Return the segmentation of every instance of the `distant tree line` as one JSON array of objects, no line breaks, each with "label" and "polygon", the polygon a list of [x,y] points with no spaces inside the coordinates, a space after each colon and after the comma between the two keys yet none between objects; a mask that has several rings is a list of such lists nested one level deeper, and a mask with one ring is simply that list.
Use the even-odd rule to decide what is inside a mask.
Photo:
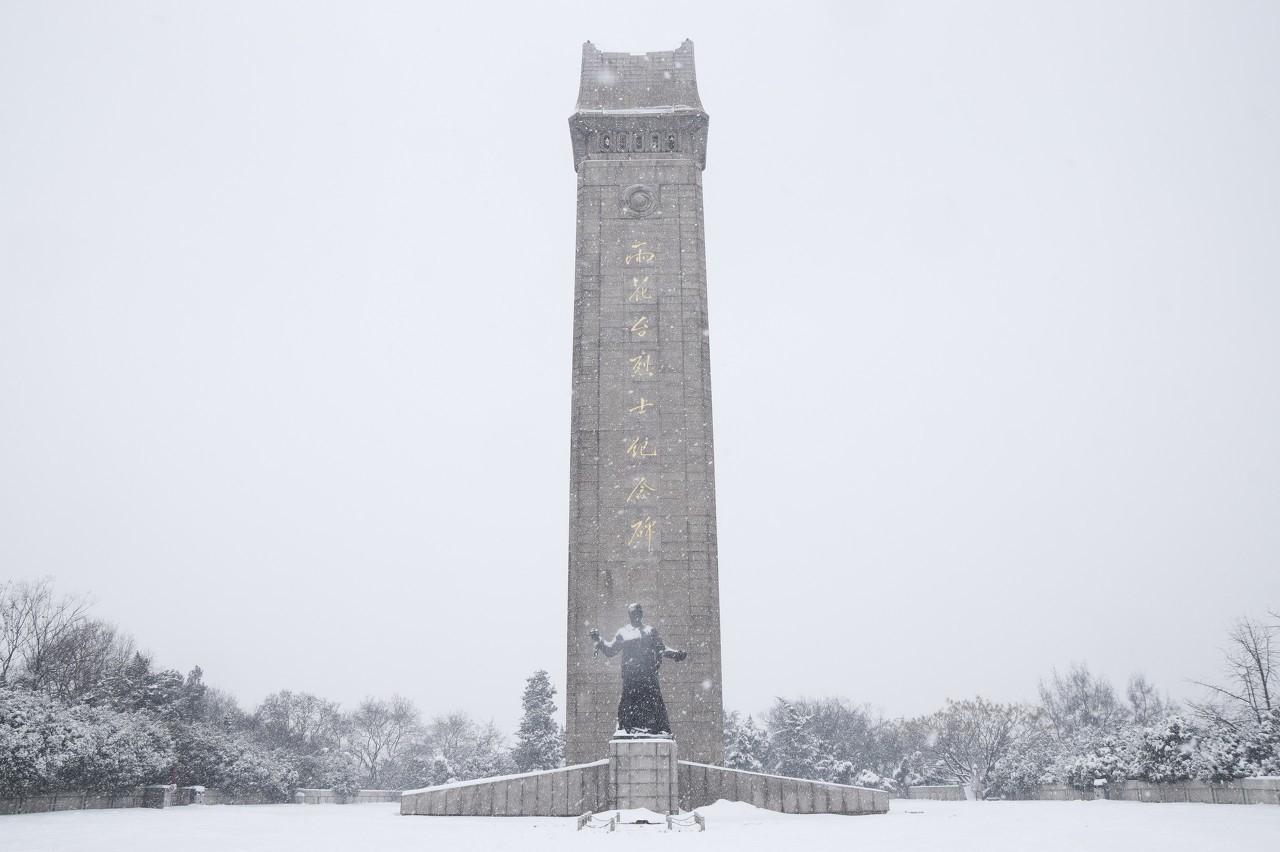
[{"label": "distant tree line", "polygon": [[[564,736],[556,720],[555,690],[546,671],[535,672],[525,684],[521,725],[511,741],[494,725],[455,712],[425,720],[413,703],[399,696],[366,699],[351,709],[310,693],[281,690],[268,696],[249,713],[229,694],[205,683],[199,666],[185,674],[157,667],[126,633],[93,616],[85,599],[58,593],[50,580],[0,583],[0,798],[73,790],[105,791],[158,782],[199,785],[286,802],[297,787],[403,789],[562,765]],[[1081,663],[1042,679],[1035,704],[1002,704],[979,697],[956,701],[925,717],[886,719],[866,706],[838,698],[778,700],[761,719],[729,712],[724,727],[726,765],[747,770],[878,787],[897,793],[916,783],[965,783],[980,796],[1018,796],[1039,783],[1063,783],[1085,788],[1099,781],[1221,779],[1280,774],[1280,613],[1263,620],[1242,619],[1230,630],[1220,679],[1202,684],[1206,697],[1181,707],[1166,699],[1141,674],[1131,678],[1122,694]]]},{"label": "distant tree line", "polygon": [[156,667],[127,634],[93,616],[84,598],[59,594],[49,580],[0,583],[0,798],[73,790],[108,791],[149,783],[198,784],[285,802],[298,787],[334,788],[349,793],[361,788],[410,788],[511,772],[555,767],[562,762],[563,738],[555,719],[554,688],[545,670],[530,676],[523,695],[524,715],[512,747],[497,726],[455,712],[424,721],[412,702],[402,697],[368,698],[350,710],[319,696],[284,689],[267,696],[253,712],[245,712],[229,694],[206,684],[199,666],[185,674]]},{"label": "distant tree line", "polygon": [[1062,783],[1085,789],[1101,782],[1132,780],[1167,782],[1197,779],[1220,781],[1259,775],[1280,775],[1280,614],[1270,613],[1267,620],[1241,619],[1229,632],[1221,680],[1204,684],[1206,699],[1180,706],[1166,699],[1140,674],[1130,679],[1122,697],[1110,682],[1078,663],[1041,681],[1038,703],[1002,704],[979,697],[951,702],[931,715],[910,719],[884,719],[868,707],[839,699],[778,699],[762,720],[729,712],[725,721],[726,765],[741,769],[877,787],[898,793],[915,784],[959,783],[971,785],[978,797],[1020,796],[1039,784]]}]

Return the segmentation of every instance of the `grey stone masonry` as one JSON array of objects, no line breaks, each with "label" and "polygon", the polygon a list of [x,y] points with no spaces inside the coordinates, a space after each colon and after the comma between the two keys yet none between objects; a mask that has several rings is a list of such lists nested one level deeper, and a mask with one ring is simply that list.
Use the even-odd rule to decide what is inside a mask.
[{"label": "grey stone masonry", "polygon": [[584,813],[606,810],[610,807],[608,787],[609,760],[600,760],[593,763],[566,767],[559,769],[471,781],[406,791],[400,797],[402,815],[462,816],[578,816]]},{"label": "grey stone masonry", "polygon": [[612,808],[621,809],[644,808],[660,814],[679,813],[677,746],[674,740],[658,738],[638,739],[614,739],[609,742],[610,790]]},{"label": "grey stone masonry", "polygon": [[718,763],[723,759],[721,657],[710,368],[701,171],[705,163],[707,118],[698,96],[691,42],[673,51],[633,55],[601,52],[589,43],[584,48],[578,111],[569,119],[577,178],[577,250],[572,380],[566,713],[567,761],[580,764],[604,756],[617,723],[620,680],[617,662],[594,656],[587,632],[595,627],[608,639],[626,620],[626,604],[637,600],[669,646],[689,651],[687,661],[665,664],[660,678],[674,736],[683,755],[699,762]]},{"label": "grey stone masonry", "polygon": [[1036,800],[1085,800],[1104,799],[1157,803],[1191,802],[1211,804],[1261,804],[1280,805],[1280,777],[1253,777],[1224,782],[1212,782],[1197,780],[1163,783],[1130,780],[1081,789],[1063,784],[1036,785],[1026,791],[1025,798]]},{"label": "grey stone masonry", "polygon": [[297,788],[294,793],[294,802],[298,804],[356,804],[398,802],[402,801],[402,790],[359,790],[349,795],[340,793],[336,790],[328,788]]},{"label": "grey stone masonry", "polygon": [[946,801],[962,801],[966,800],[965,788],[960,785],[917,785],[907,787],[907,798],[912,799]]},{"label": "grey stone masonry", "polygon": [[148,785],[143,788],[143,796],[142,807],[162,809],[173,805],[176,785],[158,785]]},{"label": "grey stone masonry", "polygon": [[745,802],[761,808],[785,813],[802,814],[812,813],[854,815],[883,814],[889,811],[889,794],[883,790],[777,776],[680,761],[679,768],[680,808],[687,811],[710,805],[721,799]]}]

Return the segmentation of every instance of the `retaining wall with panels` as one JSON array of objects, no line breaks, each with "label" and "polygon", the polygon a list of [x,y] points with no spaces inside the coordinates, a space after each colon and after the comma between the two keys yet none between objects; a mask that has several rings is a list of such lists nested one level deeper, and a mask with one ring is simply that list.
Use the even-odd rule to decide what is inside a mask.
[{"label": "retaining wall with panels", "polygon": [[578,816],[584,813],[607,810],[610,806],[609,781],[609,760],[605,759],[592,763],[575,765],[558,769],[450,784],[404,792],[400,797],[402,815],[471,816]]},{"label": "retaining wall with panels", "polygon": [[1280,777],[1258,777],[1218,783],[1199,781],[1168,783],[1155,783],[1140,781],[1126,781],[1083,790],[1061,784],[1041,785],[1030,790],[1027,798],[1035,800],[1085,800],[1104,799],[1158,803],[1191,802],[1218,804],[1267,804],[1280,805]]},{"label": "retaining wall with panels", "polygon": [[[87,809],[187,806],[194,804],[219,805],[280,804],[280,799],[257,794],[237,794],[195,786],[174,788],[168,785],[153,785],[110,793],[66,792],[13,799],[0,799],[0,815]],[[400,801],[400,791],[362,790],[356,796],[342,799],[333,790],[299,789],[295,795],[294,802],[311,804],[389,802]]]},{"label": "retaining wall with panels", "polygon": [[300,804],[355,804],[401,802],[402,791],[397,790],[361,790],[352,796],[342,796],[332,789],[310,788],[300,788],[295,791],[294,802]]},{"label": "retaining wall with panels", "polygon": [[776,776],[684,761],[679,761],[679,791],[681,809],[687,811],[710,805],[721,799],[745,802],[761,808],[786,813],[826,813],[852,815],[887,813],[889,806],[889,794],[883,790]]},{"label": "retaining wall with panels", "polygon": [[130,808],[142,806],[144,798],[142,787],[136,789],[104,794],[77,792],[65,792],[56,794],[38,795],[15,799],[0,799],[0,814],[40,813],[54,811],[88,809]]},{"label": "retaining wall with panels", "polygon": [[919,785],[908,787],[908,799],[948,801],[963,801],[967,799],[964,787],[960,785]]}]

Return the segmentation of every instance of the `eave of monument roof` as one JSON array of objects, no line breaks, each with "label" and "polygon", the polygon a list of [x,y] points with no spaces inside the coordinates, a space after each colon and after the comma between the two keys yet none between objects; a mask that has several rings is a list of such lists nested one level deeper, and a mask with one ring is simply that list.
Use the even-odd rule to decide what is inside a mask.
[{"label": "eave of monument roof", "polygon": [[612,109],[608,108],[596,109],[577,109],[578,114],[591,115],[639,115],[672,114],[684,112],[702,113],[703,111],[700,106],[692,105],[675,105],[674,106],[644,107]]}]

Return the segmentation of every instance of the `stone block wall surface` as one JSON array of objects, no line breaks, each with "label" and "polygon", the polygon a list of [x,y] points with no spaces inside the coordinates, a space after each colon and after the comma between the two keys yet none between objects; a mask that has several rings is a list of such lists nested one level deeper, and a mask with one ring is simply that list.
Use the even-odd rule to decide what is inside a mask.
[{"label": "stone block wall surface", "polygon": [[1036,800],[1072,801],[1102,799],[1154,803],[1173,803],[1186,802],[1212,804],[1280,804],[1280,778],[1265,777],[1241,779],[1227,782],[1188,781],[1169,783],[1158,783],[1134,780],[1118,782],[1083,790],[1062,784],[1039,785],[1028,791],[1026,798]]},{"label": "stone block wall surface", "polygon": [[143,793],[141,787],[129,790],[107,793],[66,792],[9,799],[0,799],[0,814],[38,813],[65,810],[142,807]]},{"label": "stone block wall surface", "polygon": [[1280,776],[1273,777],[1246,778],[1239,782],[1249,800],[1249,804],[1263,804],[1280,805]]},{"label": "stone block wall surface", "polygon": [[336,790],[323,788],[300,788],[295,791],[294,802],[300,804],[357,804],[397,802],[401,801],[402,791],[396,790],[359,790],[354,795],[346,796],[339,794]]},{"label": "stone block wall surface", "polygon": [[615,739],[609,742],[610,779],[609,783],[610,807],[617,809],[645,808],[662,815],[679,812],[677,750],[675,741],[668,739]]},{"label": "stone block wall surface", "polygon": [[142,807],[162,809],[173,805],[176,785],[149,785],[143,788],[143,798]]},{"label": "stone block wall surface", "polygon": [[[1026,799],[1030,800],[1045,801],[1068,801],[1091,800],[1095,797],[1093,790],[1081,790],[1065,784],[1042,784],[1034,787],[1027,791]],[[1097,798],[1103,798],[1100,793]]]},{"label": "stone block wall surface", "polygon": [[955,801],[962,801],[966,799],[964,787],[960,785],[918,785],[908,787],[908,799]]},{"label": "stone block wall surface", "polygon": [[406,791],[400,795],[401,815],[462,816],[578,816],[584,813],[606,810],[610,807],[609,788],[609,760],[605,759],[591,763],[570,766],[559,769],[464,782]]},{"label": "stone block wall surface", "polygon": [[202,786],[184,786],[176,789],[173,798],[173,805],[178,806],[183,806],[197,804],[207,804],[206,797],[206,789]]},{"label": "stone block wall surface", "polygon": [[680,809],[687,811],[707,806],[721,799],[746,802],[761,808],[786,813],[808,813],[854,815],[888,813],[890,796],[883,790],[776,776],[684,761],[678,764]]}]

